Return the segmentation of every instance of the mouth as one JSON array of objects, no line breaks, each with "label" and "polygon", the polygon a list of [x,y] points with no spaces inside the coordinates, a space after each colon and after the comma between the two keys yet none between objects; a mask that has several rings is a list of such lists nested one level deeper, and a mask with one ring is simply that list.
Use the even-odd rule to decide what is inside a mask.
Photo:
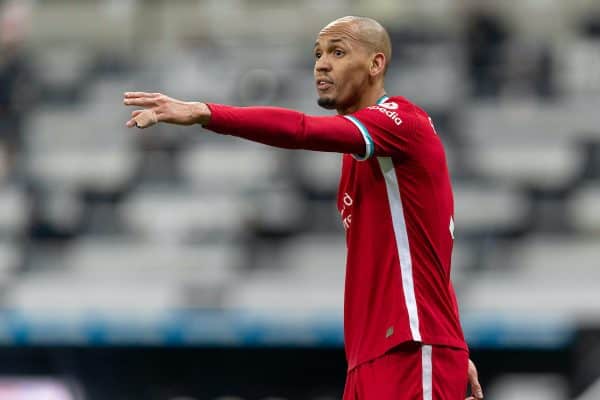
[{"label": "mouth", "polygon": [[327,78],[320,78],[316,80],[317,89],[320,91],[324,91],[330,89],[332,86],[333,88],[333,81]]}]

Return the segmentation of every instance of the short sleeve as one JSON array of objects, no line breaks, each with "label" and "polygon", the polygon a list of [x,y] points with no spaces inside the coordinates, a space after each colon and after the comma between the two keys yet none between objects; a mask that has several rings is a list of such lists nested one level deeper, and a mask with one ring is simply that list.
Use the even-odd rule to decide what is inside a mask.
[{"label": "short sleeve", "polygon": [[391,156],[409,153],[414,144],[419,140],[417,126],[418,117],[415,111],[415,106],[404,100],[390,99],[386,97],[380,100],[376,105],[365,108],[344,117],[353,123],[359,130],[365,142],[365,154],[353,154],[354,158],[360,161],[366,160],[374,156]]}]

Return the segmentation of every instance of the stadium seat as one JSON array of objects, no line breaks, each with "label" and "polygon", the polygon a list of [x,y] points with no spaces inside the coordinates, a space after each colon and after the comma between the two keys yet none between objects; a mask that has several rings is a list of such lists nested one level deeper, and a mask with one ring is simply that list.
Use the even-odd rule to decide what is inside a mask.
[{"label": "stadium seat", "polygon": [[257,269],[233,286],[227,300],[228,307],[261,310],[291,310],[312,312],[320,310],[339,311],[343,305],[343,296],[345,265],[345,243],[342,236],[316,235],[308,235],[288,240],[281,249],[270,254],[265,254],[265,259],[261,262],[262,268]]},{"label": "stadium seat", "polygon": [[271,150],[265,146],[241,142],[237,139],[231,138],[231,142],[215,144],[206,143],[190,149],[182,154],[181,167],[184,175],[190,183],[200,190],[208,192],[216,192],[241,193],[267,184],[280,172],[278,156],[278,152]]},{"label": "stadium seat", "polygon": [[[128,90],[133,90],[136,84],[136,76],[134,75],[127,74],[123,75],[95,78],[88,87],[86,99],[87,101],[86,108],[92,108],[98,106],[105,106],[109,105],[113,108],[113,112],[120,114],[128,114],[128,108],[122,108],[118,110],[114,110],[115,102],[121,100],[124,92]],[[104,118],[96,123],[101,124],[110,115],[101,114]]]},{"label": "stadium seat", "polygon": [[4,287],[4,285],[11,283],[13,279],[18,278],[19,269],[23,261],[23,253],[17,244],[11,241],[0,241],[0,286]]},{"label": "stadium seat", "polygon": [[534,400],[563,400],[568,398],[568,388],[567,383],[564,378],[558,375],[549,375],[541,374],[524,373],[516,374],[504,375],[496,379],[490,387],[486,389],[486,397],[492,398],[496,400],[519,400],[523,399]]},{"label": "stadium seat", "polygon": [[314,234],[310,235],[305,234],[292,239],[286,242],[282,249],[281,256],[284,267],[291,278],[296,279],[302,279],[308,282],[321,282],[327,285],[335,286],[343,282],[344,278],[346,262],[346,243],[343,235]]},{"label": "stadium seat", "polygon": [[343,288],[324,287],[323,285],[309,285],[303,281],[295,282],[283,275],[278,277],[273,276],[255,277],[249,277],[231,286],[230,292],[224,302],[227,308],[257,311],[281,311],[292,314],[299,312],[313,313],[318,312],[341,312],[343,305]]},{"label": "stadium seat", "polygon": [[248,204],[248,220],[252,226],[260,232],[268,234],[288,234],[296,232],[302,228],[306,211],[306,205],[301,196],[296,189],[291,188],[290,185],[273,185],[272,187],[262,188],[247,196]]},{"label": "stadium seat", "polygon": [[[597,305],[600,301],[596,284],[589,281],[578,281],[576,286],[572,282],[559,282],[555,280],[546,282],[538,281],[528,281],[528,276],[504,271],[500,272],[490,272],[474,275],[468,285],[463,285],[459,294],[461,309],[465,312],[480,312],[490,316],[511,316],[516,318],[534,315],[538,318],[566,319],[573,322],[592,323],[598,322]],[[531,318],[531,323],[536,324],[535,319]]]},{"label": "stadium seat", "polygon": [[450,108],[455,99],[462,96],[462,89],[460,79],[460,59],[455,56],[458,50],[455,44],[449,41],[445,43],[438,43],[425,46],[419,44],[414,46],[404,45],[404,51],[409,55],[409,59],[400,64],[392,64],[392,68],[388,76],[386,87],[391,93],[398,93],[423,107],[426,111],[437,110],[444,110]]},{"label": "stadium seat", "polygon": [[461,290],[460,297],[465,310],[521,315],[534,312],[540,315],[549,315],[557,318],[564,317],[579,319],[598,320],[597,307],[600,297],[596,282],[600,276],[597,266],[597,242],[592,239],[579,239],[566,236],[539,236],[523,240],[504,250],[502,258],[497,261],[500,265],[473,275],[473,280]]},{"label": "stadium seat", "polygon": [[597,142],[600,140],[600,114],[594,106],[593,101],[597,96],[597,91],[591,91],[588,93],[573,94],[567,97],[566,101],[568,105],[567,111],[569,116],[569,120],[571,124],[571,131],[573,136],[573,140],[589,140]]},{"label": "stadium seat", "polygon": [[550,142],[531,143],[515,141],[509,144],[494,144],[477,146],[470,148],[473,169],[486,178],[496,182],[520,185],[549,190],[565,188],[575,180],[582,171],[583,159],[577,148],[566,143]]},{"label": "stadium seat", "polygon": [[600,235],[600,185],[596,184],[589,184],[587,185],[578,187],[569,199],[567,205],[567,219],[570,223],[578,232],[596,235]]},{"label": "stadium seat", "polygon": [[15,237],[24,232],[25,227],[28,220],[30,203],[22,188],[12,185],[4,185],[0,187],[0,235],[6,237]]},{"label": "stadium seat", "polygon": [[70,271],[73,276],[95,280],[118,281],[171,282],[188,283],[197,282],[207,286],[223,284],[235,276],[235,271],[242,261],[242,252],[236,244],[225,242],[189,245],[173,245],[142,242],[131,240],[90,238],[77,240],[72,247],[68,250],[63,259],[64,267]]},{"label": "stadium seat", "polygon": [[344,234],[343,225],[339,212],[336,206],[335,199],[331,198],[327,198],[325,199],[312,199],[306,202],[307,211],[303,223],[304,228],[316,233],[335,233],[341,236]]},{"label": "stadium seat", "polygon": [[[235,91],[239,66],[234,63],[224,61],[223,49],[219,47],[198,48],[175,44],[167,47],[156,44],[146,50],[142,57],[151,65],[159,67],[161,81],[160,85],[161,90],[153,89],[148,91],[160,91],[177,98],[181,98],[191,101],[208,101],[216,103],[224,103],[228,104],[232,102],[231,96]],[[214,84],[214,76],[220,76],[219,85]],[[202,88],[201,92],[197,88]]]},{"label": "stadium seat", "polygon": [[229,194],[219,194],[178,191],[174,190],[140,190],[132,194],[120,207],[119,213],[122,219],[134,232],[154,241],[161,242],[181,242],[195,239],[206,240],[213,238],[233,238],[242,233],[245,226],[248,222],[248,210],[250,206],[243,198]]},{"label": "stadium seat", "polygon": [[36,221],[50,224],[53,228],[63,232],[75,232],[80,225],[84,212],[84,204],[81,200],[77,188],[75,188],[69,183],[53,181],[43,182],[46,185],[38,196],[37,208],[38,215],[35,217],[43,221]]},{"label": "stadium seat", "polygon": [[107,282],[84,279],[79,279],[70,273],[58,273],[44,274],[40,273],[22,278],[12,286],[6,296],[5,304],[9,307],[29,313],[43,310],[47,313],[54,312],[77,312],[104,311],[117,313],[122,312],[146,312],[155,313],[181,306],[181,286],[159,282],[150,283],[142,281],[121,281],[115,280]]},{"label": "stadium seat", "polygon": [[452,262],[451,266],[452,270],[452,279],[455,285],[457,286],[469,279],[468,272],[477,265],[477,252],[475,247],[470,243],[460,238],[457,238],[454,243],[452,255]]},{"label": "stadium seat", "polygon": [[26,139],[27,150],[35,152],[51,151],[55,149],[76,148],[83,146],[82,139],[86,137],[86,132],[90,129],[94,130],[96,128],[86,128],[86,115],[82,113],[82,109],[61,107],[62,108],[42,108],[29,115],[25,125],[27,134]]},{"label": "stadium seat", "polygon": [[[32,7],[32,26],[31,41],[37,49],[46,47],[50,44],[61,43],[79,43],[90,51],[108,49],[123,51],[130,51],[133,45],[135,26],[132,22],[133,13],[135,9],[130,2],[108,2],[76,3],[58,1],[50,3],[39,3]],[[75,37],[78,41],[72,41]]]},{"label": "stadium seat", "polygon": [[93,54],[89,48],[71,41],[72,45],[47,45],[40,48],[35,54],[34,64],[36,75],[44,87],[54,93],[66,91],[77,91],[82,89],[82,84],[92,66]]},{"label": "stadium seat", "polygon": [[[570,96],[586,95],[597,96],[597,92],[600,88],[596,75],[597,71],[593,66],[600,61],[597,50],[597,41],[591,38],[584,38],[578,35],[573,35],[569,40],[561,41],[557,52],[556,53],[560,60],[562,68],[558,69],[558,74],[557,79],[566,94]],[[585,122],[586,120],[580,121],[576,118],[571,122],[578,123]],[[594,126],[598,127],[598,123]]]},{"label": "stadium seat", "polygon": [[307,63],[313,60],[303,60],[300,65],[294,68],[286,70],[285,74],[289,77],[285,82],[287,90],[283,91],[281,102],[279,105],[312,115],[332,115],[332,112],[318,106],[313,72],[307,68]]},{"label": "stadium seat", "polygon": [[454,188],[455,202],[455,212],[454,219],[457,237],[463,233],[469,233],[485,231],[504,231],[520,227],[526,220],[529,210],[529,204],[527,199],[523,194],[507,185],[492,186],[483,184],[469,183],[455,183]]},{"label": "stadium seat", "polygon": [[320,152],[299,152],[297,155],[297,174],[303,187],[312,192],[334,195],[337,193],[341,170],[342,157],[341,154]]},{"label": "stadium seat", "polygon": [[517,264],[519,274],[523,277],[528,277],[537,281],[557,281],[565,283],[596,278],[600,278],[600,270],[598,266],[598,247],[597,240],[592,237],[572,237],[560,235],[558,236],[540,236],[521,241],[514,247],[512,256]]},{"label": "stadium seat", "polygon": [[120,189],[132,178],[135,171],[137,157],[134,152],[126,150],[113,150],[99,148],[95,150],[84,151],[68,150],[58,150],[43,152],[36,152],[31,155],[28,164],[29,171],[36,178],[52,186],[63,186],[75,188],[92,188],[104,191],[112,191]]},{"label": "stadium seat", "polygon": [[573,139],[572,135],[573,131],[571,118],[564,118],[568,113],[568,103],[544,103],[528,100],[516,100],[504,102],[497,102],[493,101],[472,103],[465,108],[465,121],[464,134],[469,141],[477,146],[482,145],[492,146],[496,144],[537,144],[542,146],[552,143],[566,144]]},{"label": "stadium seat", "polygon": [[[35,310],[44,309],[82,311],[86,310],[131,312],[136,310],[150,312],[186,307],[218,307],[220,303],[219,289],[236,276],[235,270],[241,258],[239,250],[234,245],[176,246],[159,246],[149,243],[139,243],[115,239],[110,240],[88,239],[76,242],[64,256],[60,265],[56,262],[49,270],[35,272],[23,277],[7,292],[7,303],[12,307]],[[200,298],[202,303],[194,302]]]},{"label": "stadium seat", "polygon": [[114,149],[127,149],[131,147],[133,137],[125,130],[124,124],[130,112],[122,108],[115,112],[113,103],[91,103],[94,104],[68,108],[64,107],[43,108],[31,114],[26,121],[26,141],[27,149],[34,153],[41,153],[57,151],[96,151]]}]

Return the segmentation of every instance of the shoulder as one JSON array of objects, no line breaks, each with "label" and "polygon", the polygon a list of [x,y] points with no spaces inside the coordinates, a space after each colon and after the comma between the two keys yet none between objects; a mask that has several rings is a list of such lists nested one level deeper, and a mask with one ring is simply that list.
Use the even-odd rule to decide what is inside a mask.
[{"label": "shoulder", "polygon": [[377,106],[390,110],[393,109],[397,111],[400,116],[411,121],[411,125],[417,126],[421,126],[421,124],[429,125],[430,118],[427,112],[419,106],[402,96],[391,96]]},{"label": "shoulder", "polygon": [[407,98],[400,96],[390,96],[384,99],[377,105],[389,110],[397,110],[405,115],[410,115],[417,116],[424,112],[421,108]]},{"label": "shoulder", "polygon": [[387,97],[387,96],[380,100],[377,104],[370,106],[358,111],[356,115],[379,121],[381,125],[391,128],[400,127],[405,128],[409,125],[413,125],[419,118],[419,108],[411,102],[405,98],[400,96],[395,96]]}]

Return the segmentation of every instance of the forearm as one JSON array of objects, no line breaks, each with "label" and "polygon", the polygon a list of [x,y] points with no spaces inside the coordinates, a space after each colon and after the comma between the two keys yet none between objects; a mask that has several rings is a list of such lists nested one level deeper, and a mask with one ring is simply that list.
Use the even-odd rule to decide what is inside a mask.
[{"label": "forearm", "polygon": [[322,117],[309,116],[300,112],[274,107],[234,107],[208,103],[209,115],[197,120],[206,128],[215,132],[232,135],[253,141],[281,148],[300,149],[345,153],[360,154],[365,153],[365,143],[360,133],[353,124],[343,118],[334,116]]},{"label": "forearm", "polygon": [[124,105],[141,107],[145,109],[133,111],[131,118],[126,122],[127,127],[147,128],[161,122],[182,125],[200,124],[213,131],[236,136],[276,147],[356,154],[364,154],[367,147],[363,135],[353,123],[340,116],[317,117],[286,109],[270,107],[236,107],[196,102],[186,102],[171,98],[160,93],[126,92],[124,98]]}]

